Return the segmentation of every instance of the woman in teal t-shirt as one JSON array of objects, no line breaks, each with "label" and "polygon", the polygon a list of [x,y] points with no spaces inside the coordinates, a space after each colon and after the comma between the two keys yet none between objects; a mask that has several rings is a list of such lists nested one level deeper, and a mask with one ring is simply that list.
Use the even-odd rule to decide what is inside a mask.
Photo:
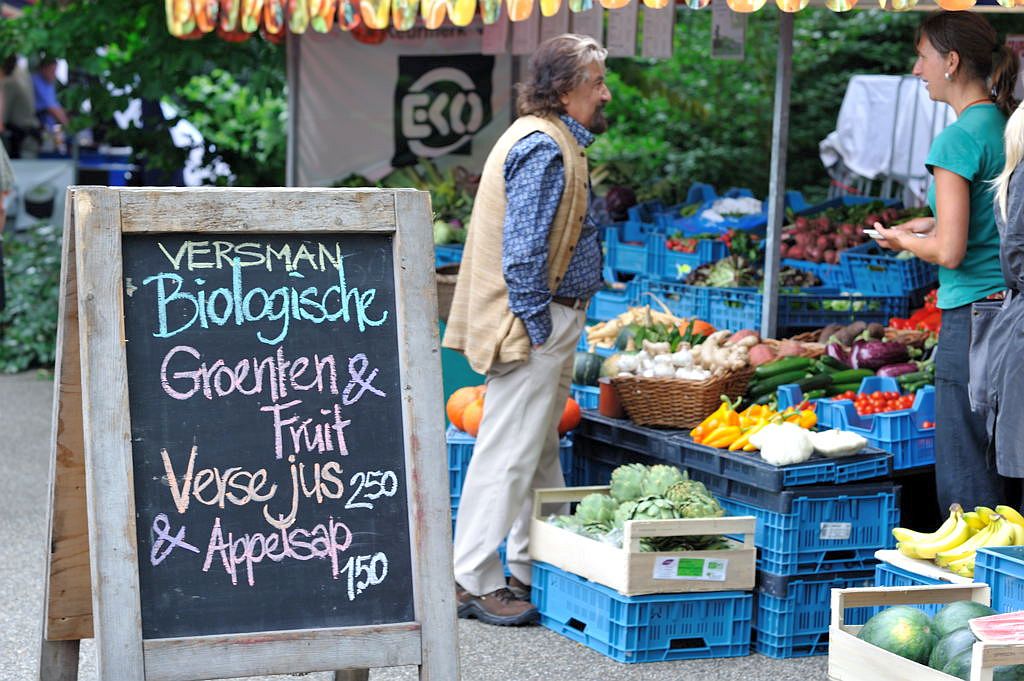
[{"label": "woman in teal t-shirt", "polygon": [[968,395],[971,304],[1006,289],[999,262],[999,235],[995,223],[991,181],[1001,173],[1004,163],[1003,134],[1008,114],[1016,107],[1013,94],[1018,68],[1016,57],[1006,48],[986,19],[972,12],[940,12],[927,17],[919,28],[914,72],[924,83],[932,100],[949,103],[959,118],[934,139],[926,164],[934,179],[928,197],[934,218],[920,218],[890,230],[875,224],[885,246],[910,252],[939,266],[938,307],[943,310],[942,327],[936,352],[936,423],[935,440],[937,492],[943,514],[954,501],[966,508],[1000,505],[1009,497],[990,454],[984,415],[972,413]]}]

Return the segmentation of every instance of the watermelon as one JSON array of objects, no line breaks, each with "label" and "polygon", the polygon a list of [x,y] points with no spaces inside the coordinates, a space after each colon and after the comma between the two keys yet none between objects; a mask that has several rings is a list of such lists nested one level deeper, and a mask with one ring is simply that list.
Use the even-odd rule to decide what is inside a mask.
[{"label": "watermelon", "polygon": [[935,614],[933,621],[935,635],[941,638],[957,630],[968,626],[968,620],[978,617],[982,617],[997,614],[995,610],[985,605],[972,601],[957,601],[946,605]]},{"label": "watermelon", "polygon": [[967,628],[962,628],[950,633],[938,641],[934,647],[928,661],[928,665],[932,668],[941,671],[954,658],[965,651],[970,651],[976,639],[972,632]]},{"label": "watermelon", "polygon": [[574,359],[572,377],[572,383],[583,386],[597,386],[604,360],[601,356],[590,352],[576,351]]},{"label": "watermelon", "polygon": [[900,656],[925,665],[936,642],[930,618],[922,611],[916,608],[905,606],[895,606],[883,610],[868,620],[859,633],[860,639]]},{"label": "watermelon", "polygon": [[[942,671],[946,674],[965,681],[969,681],[970,677],[972,657],[972,652],[969,648],[952,658]],[[1024,665],[1008,665],[993,668],[993,681],[1024,681]]]}]

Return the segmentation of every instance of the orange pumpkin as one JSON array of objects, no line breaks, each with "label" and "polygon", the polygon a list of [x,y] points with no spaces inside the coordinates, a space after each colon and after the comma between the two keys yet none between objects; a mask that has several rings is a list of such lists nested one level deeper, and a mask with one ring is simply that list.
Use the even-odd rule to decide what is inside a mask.
[{"label": "orange pumpkin", "polygon": [[481,397],[480,386],[466,386],[458,389],[450,395],[446,404],[446,413],[449,421],[458,429],[463,430],[462,421],[462,414],[466,407],[473,401]]},{"label": "orange pumpkin", "polygon": [[467,404],[461,415],[462,429],[468,434],[475,438],[478,434],[483,415],[484,406],[484,402],[483,398],[479,398]]},{"label": "orange pumpkin", "polygon": [[693,325],[692,332],[695,335],[709,336],[717,330],[709,323],[697,318],[690,320],[684,320],[679,324],[678,329],[680,334],[685,334],[691,321]]},{"label": "orange pumpkin", "polygon": [[578,426],[581,420],[581,411],[579,405],[572,397],[568,398],[558,425],[558,432],[560,436],[564,435]]}]

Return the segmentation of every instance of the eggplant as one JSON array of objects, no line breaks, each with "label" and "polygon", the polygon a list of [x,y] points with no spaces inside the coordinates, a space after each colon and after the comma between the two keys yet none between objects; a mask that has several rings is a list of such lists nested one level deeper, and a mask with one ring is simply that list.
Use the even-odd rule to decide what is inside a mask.
[{"label": "eggplant", "polygon": [[831,343],[826,346],[826,355],[831,358],[839,362],[846,367],[851,367],[849,352],[839,343]]},{"label": "eggplant", "polygon": [[902,363],[907,361],[908,357],[907,349],[903,344],[895,342],[876,341],[855,341],[850,354],[850,363],[853,368],[857,369],[861,368],[876,369],[889,365]]},{"label": "eggplant", "polygon": [[905,362],[903,363],[886,365],[879,369],[876,373],[877,376],[886,377],[897,377],[906,374],[918,371],[918,365],[913,362]]}]

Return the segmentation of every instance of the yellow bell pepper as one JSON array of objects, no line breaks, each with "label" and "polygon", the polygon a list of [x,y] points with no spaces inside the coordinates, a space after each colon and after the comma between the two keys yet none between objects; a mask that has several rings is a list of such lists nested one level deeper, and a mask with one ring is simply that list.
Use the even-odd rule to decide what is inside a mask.
[{"label": "yellow bell pepper", "polygon": [[739,425],[739,417],[733,408],[739,403],[739,399],[734,403],[723,395],[721,404],[717,410],[710,415],[700,424],[690,432],[691,437],[698,443],[703,443],[709,434],[722,425]]},{"label": "yellow bell pepper", "polygon": [[707,436],[703,443],[709,446],[719,448],[726,448],[741,436],[741,428],[737,425],[722,425]]},{"label": "yellow bell pepper", "polygon": [[755,434],[768,424],[768,420],[763,420],[744,429],[741,436],[728,446],[728,451],[737,451],[745,448],[749,443],[750,437]]}]

